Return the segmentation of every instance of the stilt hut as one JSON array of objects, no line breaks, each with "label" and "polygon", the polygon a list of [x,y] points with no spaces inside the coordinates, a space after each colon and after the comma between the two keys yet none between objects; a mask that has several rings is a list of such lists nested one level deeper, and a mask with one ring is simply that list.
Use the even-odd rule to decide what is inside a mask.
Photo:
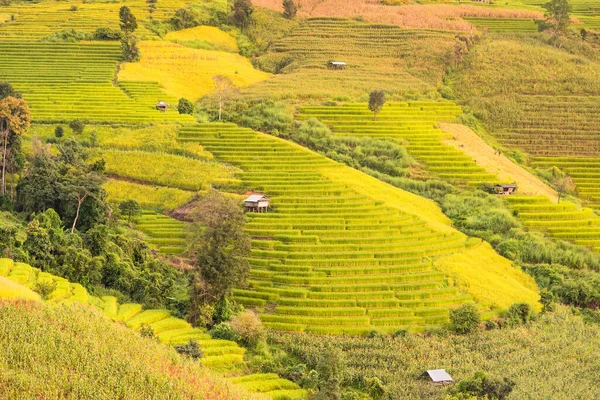
[{"label": "stilt hut", "polygon": [[514,193],[517,189],[517,185],[513,184],[497,184],[491,187],[490,192],[494,194],[509,195]]},{"label": "stilt hut", "polygon": [[443,369],[438,369],[434,370],[428,370],[423,373],[420,377],[423,379],[429,380],[431,383],[439,385],[445,385],[453,383],[452,377]]},{"label": "stilt hut", "polygon": [[156,105],[156,109],[160,111],[165,112],[168,110],[169,104],[164,101],[159,101]]},{"label": "stilt hut", "polygon": [[247,197],[244,201],[244,206],[246,211],[251,212],[267,212],[270,204],[270,199],[263,194],[258,193],[254,193]]},{"label": "stilt hut", "polygon": [[341,70],[345,69],[346,65],[346,63],[345,62],[333,61],[329,61],[328,64],[328,68],[330,69]]}]

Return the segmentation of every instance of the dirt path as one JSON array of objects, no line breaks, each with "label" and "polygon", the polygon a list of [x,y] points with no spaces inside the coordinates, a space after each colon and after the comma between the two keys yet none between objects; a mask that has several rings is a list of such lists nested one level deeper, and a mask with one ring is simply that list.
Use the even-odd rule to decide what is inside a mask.
[{"label": "dirt path", "polygon": [[478,165],[485,168],[488,173],[496,174],[500,179],[516,183],[518,187],[518,194],[535,195],[545,195],[549,197],[553,203],[557,201],[557,192],[528,171],[516,164],[501,154],[496,154],[495,150],[491,147],[471,129],[463,125],[458,124],[440,123],[440,128],[444,131],[452,134],[453,138],[444,139],[445,143],[463,151],[474,159]]}]

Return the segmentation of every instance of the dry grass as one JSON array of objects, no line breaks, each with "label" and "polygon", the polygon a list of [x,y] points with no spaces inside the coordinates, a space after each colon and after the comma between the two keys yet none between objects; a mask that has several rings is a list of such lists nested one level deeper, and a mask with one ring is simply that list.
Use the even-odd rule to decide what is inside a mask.
[{"label": "dry grass", "polygon": [[557,195],[555,190],[551,188],[535,176],[520,166],[516,164],[501,154],[496,154],[496,151],[474,132],[464,125],[442,123],[440,126],[444,132],[450,132],[454,137],[443,142],[464,152],[475,160],[478,165],[485,168],[487,172],[497,175],[503,181],[508,181],[515,182],[519,188],[519,193],[530,195],[544,195],[555,201]]},{"label": "dry grass", "polygon": [[[542,13],[534,11],[492,8],[470,5],[421,5],[387,6],[383,5],[377,0],[298,0],[300,7],[298,15],[302,17],[331,17],[350,18],[361,17],[366,21],[393,24],[413,28],[423,28],[467,31],[471,29],[471,24],[461,19],[463,17],[523,18],[542,18]],[[280,0],[253,0],[254,4],[260,6],[280,11],[283,7]]]}]

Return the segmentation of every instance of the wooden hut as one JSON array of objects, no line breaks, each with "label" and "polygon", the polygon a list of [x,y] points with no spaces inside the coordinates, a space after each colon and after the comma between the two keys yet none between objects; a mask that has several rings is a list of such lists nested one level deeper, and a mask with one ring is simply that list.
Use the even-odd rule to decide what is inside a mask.
[{"label": "wooden hut", "polygon": [[254,193],[247,197],[244,201],[244,206],[246,211],[251,212],[267,212],[270,204],[270,199],[264,195],[259,193]]},{"label": "wooden hut", "polygon": [[517,185],[513,184],[496,184],[490,188],[490,192],[494,194],[509,195],[514,193],[517,189]]},{"label": "wooden hut", "polygon": [[423,373],[420,377],[423,379],[429,380],[432,384],[443,385],[454,383],[452,377],[443,369],[437,369],[435,370],[428,370]]},{"label": "wooden hut", "polygon": [[156,105],[156,109],[160,111],[165,112],[168,110],[169,104],[164,101],[159,101]]},{"label": "wooden hut", "polygon": [[328,68],[330,69],[341,70],[345,69],[346,65],[346,63],[344,62],[333,61],[329,61],[328,64]]}]

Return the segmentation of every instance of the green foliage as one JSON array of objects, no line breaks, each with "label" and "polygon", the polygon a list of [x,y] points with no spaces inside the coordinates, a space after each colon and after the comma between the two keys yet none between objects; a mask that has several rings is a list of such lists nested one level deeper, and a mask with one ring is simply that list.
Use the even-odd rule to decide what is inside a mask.
[{"label": "green foliage", "polygon": [[94,33],[94,39],[104,41],[117,41],[121,40],[123,36],[122,33],[115,29],[106,27],[98,27]]},{"label": "green foliage", "polygon": [[56,126],[54,133],[56,138],[62,138],[64,135],[64,128],[61,126]]},{"label": "green foliage", "polygon": [[0,82],[0,100],[4,99],[10,96],[11,97],[19,98],[22,96],[17,92],[15,91],[13,87],[9,82],[1,81]]},{"label": "green foliage", "polygon": [[247,28],[251,24],[252,20],[252,15],[254,11],[254,8],[250,0],[234,0],[232,6],[231,12],[229,16],[231,22],[238,27],[242,29]]},{"label": "green foliage", "polygon": [[250,269],[246,258],[249,254],[250,248],[250,241],[248,235],[243,232],[245,217],[239,205],[233,200],[214,190],[210,190],[206,196],[201,200],[194,212],[195,219],[200,223],[196,225],[194,243],[192,243],[193,252],[195,256],[197,268],[201,277],[207,285],[207,295],[204,300],[212,303],[226,297],[235,286],[239,287],[245,285]]},{"label": "green foliage", "polygon": [[179,113],[182,114],[187,114],[192,115],[195,111],[195,107],[193,103],[189,100],[185,98],[180,98],[178,102],[178,104],[177,108]]},{"label": "green foliage", "polygon": [[456,309],[450,311],[450,319],[452,323],[454,329],[457,333],[461,334],[465,334],[473,332],[479,325],[481,319],[480,314],[475,304],[471,303],[466,303]]},{"label": "green foliage", "polygon": [[129,62],[134,62],[139,61],[141,55],[139,49],[137,45],[137,39],[132,35],[126,36],[121,40],[121,50],[122,56],[124,61]]},{"label": "green foliage", "polygon": [[232,330],[240,342],[248,348],[254,349],[265,341],[266,333],[265,329],[258,315],[252,311],[245,311],[232,318],[230,325]]},{"label": "green foliage", "polygon": [[557,45],[556,40],[567,34],[570,23],[570,15],[572,8],[568,0],[550,0],[542,6],[546,11],[544,15],[546,20],[539,24],[540,31],[549,31],[555,44]]},{"label": "green foliage", "polygon": [[507,398],[513,390],[516,383],[506,378],[500,379],[487,376],[484,372],[477,372],[472,377],[461,380],[451,391],[451,394],[458,395],[457,399],[471,399],[473,395],[477,398],[483,398],[491,400],[503,400]]},{"label": "green foliage", "polygon": [[291,19],[295,17],[297,12],[297,7],[293,0],[283,0],[283,6],[284,10],[283,15],[286,18]]},{"label": "green foliage", "polygon": [[120,27],[122,31],[126,34],[132,33],[136,30],[138,26],[136,17],[132,13],[130,8],[126,6],[122,6],[119,11]]},{"label": "green foliage", "polygon": [[197,341],[191,339],[188,343],[180,345],[175,346],[175,350],[180,354],[184,355],[194,360],[201,359],[203,356],[203,352],[200,347]]},{"label": "green foliage", "polygon": [[85,129],[85,125],[82,120],[77,119],[73,119],[69,124],[69,126],[73,132],[74,133],[78,135],[83,133],[84,129]]},{"label": "green foliage", "polygon": [[373,90],[369,95],[369,99],[368,106],[369,110],[373,112],[374,116],[375,121],[377,115],[382,109],[386,101],[385,91],[381,90]]},{"label": "green foliage", "polygon": [[209,332],[209,333],[213,339],[219,339],[232,341],[236,341],[239,339],[229,323],[222,322],[214,326]]},{"label": "green foliage", "polygon": [[142,209],[138,202],[134,200],[128,200],[122,201],[119,205],[119,209],[122,215],[127,217],[130,224],[133,217],[141,215]]},{"label": "green foliage", "polygon": [[44,41],[53,42],[72,42],[87,41],[95,39],[94,35],[87,32],[78,31],[74,29],[66,29],[54,33],[41,39]]},{"label": "green foliage", "polygon": [[202,23],[200,15],[198,11],[192,8],[181,8],[176,11],[174,15],[170,21],[173,26],[175,30],[180,30],[195,27],[201,25]]},{"label": "green foliage", "polygon": [[509,326],[517,326],[526,324],[532,320],[535,316],[534,312],[530,305],[525,303],[518,303],[510,306],[507,312],[506,317],[506,321]]},{"label": "green foliage", "polygon": [[156,339],[156,336],[153,329],[150,325],[146,323],[142,323],[142,324],[139,330],[139,333],[141,337],[152,339]]},{"label": "green foliage", "polygon": [[294,120],[293,109],[284,103],[278,102],[267,101],[258,103],[238,112],[232,118],[241,125],[260,131],[270,133],[276,136],[287,136],[292,129]]}]

